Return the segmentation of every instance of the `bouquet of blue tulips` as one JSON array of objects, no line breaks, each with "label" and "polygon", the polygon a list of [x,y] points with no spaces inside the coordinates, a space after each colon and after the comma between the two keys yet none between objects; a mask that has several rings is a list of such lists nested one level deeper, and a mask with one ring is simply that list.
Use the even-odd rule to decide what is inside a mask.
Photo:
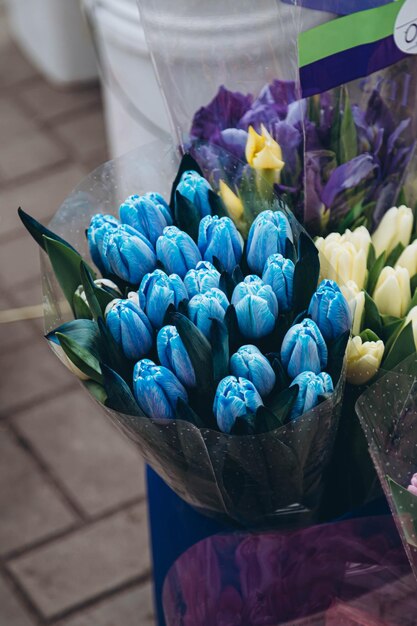
[{"label": "bouquet of blue tulips", "polygon": [[52,269],[71,310],[71,319],[45,335],[52,348],[139,448],[145,458],[175,492],[198,509],[243,526],[309,523],[320,505],[324,475],[333,447],[344,383],[344,358],[351,327],[351,310],[335,281],[325,279],[319,284],[320,265],[318,250],[281,199],[266,200],[248,229],[234,222],[223,200],[204,177],[195,160],[185,154],[173,185],[169,204],[159,193],[129,196],[119,207],[119,215],[95,214],[88,224],[76,224],[78,230],[86,230],[90,257],[97,270],[65,240],[20,210],[21,220],[49,258]]}]

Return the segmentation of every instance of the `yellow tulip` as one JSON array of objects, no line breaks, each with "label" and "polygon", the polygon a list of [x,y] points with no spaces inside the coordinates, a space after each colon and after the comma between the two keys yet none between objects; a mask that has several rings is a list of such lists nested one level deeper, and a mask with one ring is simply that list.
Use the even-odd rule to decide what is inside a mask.
[{"label": "yellow tulip", "polygon": [[393,268],[388,265],[382,269],[376,285],[373,297],[376,304],[381,314],[394,316],[400,318],[405,316],[411,301],[410,275],[407,269],[402,267]]},{"label": "yellow tulip", "polygon": [[386,212],[378,227],[372,236],[372,242],[375,248],[377,258],[385,251],[387,255],[401,242],[405,247],[409,244],[411,237],[413,225],[413,211],[408,207],[404,205],[397,207],[393,207]]},{"label": "yellow tulip", "polygon": [[240,199],[230,188],[223,180],[220,180],[219,187],[219,194],[225,205],[231,218],[236,221],[240,220],[242,218],[244,211],[244,207],[242,202]]},{"label": "yellow tulip", "polygon": [[412,278],[417,272],[417,240],[416,240],[406,247],[398,259],[395,267],[403,267],[407,269]]},{"label": "yellow tulip", "polygon": [[277,172],[281,171],[285,164],[283,160],[282,151],[280,146],[272,137],[263,125],[261,127],[261,134],[257,133],[252,126],[249,127],[245,153],[248,164],[256,170],[273,170]]},{"label": "yellow tulip", "polygon": [[384,343],[380,340],[373,342],[363,342],[359,335],[350,339],[347,348],[347,381],[352,384],[357,385],[365,384],[374,377],[380,367],[384,352]]},{"label": "yellow tulip", "polygon": [[349,231],[347,236],[336,233],[332,233],[325,238],[317,238],[316,245],[319,251],[320,265],[320,273],[321,279],[327,278],[335,281],[341,286],[345,284],[349,281],[354,281],[360,290],[364,287],[367,276],[367,260],[369,244],[364,241],[363,234],[357,237],[352,237],[353,233]]},{"label": "yellow tulip", "polygon": [[365,292],[359,289],[357,285],[354,281],[349,281],[340,288],[349,306],[353,320],[352,331],[352,335],[359,335],[362,328],[362,322],[365,306]]}]

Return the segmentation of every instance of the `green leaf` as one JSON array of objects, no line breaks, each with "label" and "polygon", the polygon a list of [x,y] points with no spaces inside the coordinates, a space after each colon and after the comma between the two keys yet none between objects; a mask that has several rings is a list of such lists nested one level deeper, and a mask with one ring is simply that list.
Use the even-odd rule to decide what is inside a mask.
[{"label": "green leaf", "polygon": [[410,280],[410,285],[411,293],[414,294],[417,288],[417,274],[415,274]]},{"label": "green leaf", "polygon": [[375,342],[381,339],[371,330],[367,328],[368,329],[363,330],[359,335],[363,342]]},{"label": "green leaf", "polygon": [[358,142],[356,126],[353,118],[349,95],[347,88],[343,85],[342,90],[342,95],[344,103],[344,109],[340,127],[340,152],[339,150],[340,158],[340,164],[346,163],[356,157],[358,153]]},{"label": "green leaf", "polygon": [[320,269],[320,265],[318,251],[313,241],[305,234],[301,233],[299,241],[299,258],[295,266],[293,283],[294,297],[293,295],[294,311],[296,314],[308,308],[311,299],[317,287]]},{"label": "green leaf", "polygon": [[229,336],[229,348],[231,354],[241,345],[241,338],[236,311],[234,305],[230,305],[227,309],[225,314],[224,321],[227,327]]},{"label": "green leaf", "polygon": [[226,271],[223,271],[220,276],[219,287],[226,295],[230,302],[233,292],[237,284],[238,284],[230,273]]},{"label": "green leaf", "polygon": [[42,249],[46,252],[45,242],[44,237],[57,241],[76,252],[75,248],[62,238],[44,226],[42,224],[19,208],[18,210],[18,214],[23,224],[29,233]]},{"label": "green leaf", "polygon": [[382,270],[385,265],[386,255],[384,251],[376,260],[369,272],[368,277],[366,289],[369,294],[372,295],[376,286],[379,276]]},{"label": "green leaf", "polygon": [[202,393],[210,393],[213,384],[212,351],[209,342],[203,334],[190,320],[180,313],[173,313],[171,317],[173,323],[176,327],[193,366],[196,377],[197,386]]},{"label": "green leaf", "polygon": [[58,341],[69,360],[87,376],[102,385],[103,380],[99,360],[89,351],[67,335],[57,332],[55,334]]},{"label": "green leaf", "polygon": [[185,153],[182,158],[177,174],[173,182],[171,191],[170,202],[170,208],[174,213],[175,207],[175,195],[177,188],[182,176],[185,171],[194,171],[203,176],[204,176],[202,171],[198,164],[195,160],[189,153]]},{"label": "green leaf", "polygon": [[112,410],[132,416],[139,417],[145,417],[145,416],[136,401],[129,387],[119,374],[103,363],[101,365],[103,377],[103,384],[107,394],[106,406]]},{"label": "green leaf", "polygon": [[345,355],[348,341],[350,336],[350,331],[348,330],[328,345],[328,361],[326,370],[332,378],[335,387],[341,375]]},{"label": "green leaf", "polygon": [[102,361],[114,370],[122,377],[131,384],[132,378],[132,363],[126,359],[120,347],[115,340],[106,326],[104,321],[100,316],[97,321],[101,339],[101,347]]},{"label": "green leaf", "polygon": [[407,543],[417,549],[417,497],[400,485],[387,475],[386,477],[391,492],[392,500],[396,509],[403,532]]},{"label": "green leaf", "polygon": [[52,265],[54,272],[63,292],[71,307],[73,307],[73,302],[74,292],[81,283],[80,267],[82,259],[78,252],[60,242],[45,236],[44,238],[46,250]]},{"label": "green leaf", "polygon": [[405,247],[400,241],[395,247],[389,255],[386,261],[385,265],[388,266],[394,267],[398,259],[405,248]]},{"label": "green leaf", "polygon": [[75,320],[72,320],[63,324],[56,329],[50,332],[45,336],[48,341],[54,341],[57,333],[63,334],[71,339],[81,346],[86,350],[94,355],[98,359],[100,359],[100,345],[101,339],[99,329],[97,325],[94,321],[87,319],[79,319]]},{"label": "green leaf", "polygon": [[383,369],[390,370],[394,368],[401,362],[416,351],[411,320],[399,333],[394,342],[387,356],[383,362]]},{"label": "green leaf", "polygon": [[72,309],[74,313],[75,319],[92,319],[92,315],[87,303],[83,299],[80,295],[74,293]]},{"label": "green leaf", "polygon": [[367,268],[368,272],[372,269],[376,261],[376,254],[374,245],[371,243],[369,246],[369,248],[367,260]]},{"label": "green leaf", "polygon": [[90,272],[88,267],[84,261],[81,261],[80,272],[81,280],[87,300],[89,308],[94,319],[97,320],[104,317],[102,310],[96,295],[96,287],[92,276]]},{"label": "green leaf", "polygon": [[177,226],[182,230],[192,237],[192,238],[196,243],[198,239],[199,225],[201,217],[199,209],[187,198],[183,196],[176,190],[175,197],[175,202],[174,213]]},{"label": "green leaf", "polygon": [[107,395],[105,388],[100,384],[93,380],[87,380],[82,382],[86,388],[89,393],[102,405],[106,405]]},{"label": "green leaf", "polygon": [[210,189],[208,193],[208,198],[211,210],[212,215],[216,215],[220,218],[225,217],[229,217],[229,215],[221,197],[217,193]]},{"label": "green leaf", "polygon": [[224,322],[213,318],[211,329],[211,343],[213,359],[213,376],[215,385],[217,385],[222,379],[228,375],[229,371],[229,335],[227,327]]},{"label": "green leaf", "polygon": [[176,418],[182,420],[186,421],[193,424],[198,428],[204,428],[207,426],[204,422],[200,417],[183,399],[179,397],[177,402],[176,411]]},{"label": "green leaf", "polygon": [[347,230],[345,229],[351,228],[356,221],[361,218],[363,211],[363,205],[361,201],[354,205],[340,222],[337,228],[338,232],[342,234]]},{"label": "green leaf", "polygon": [[382,326],[381,317],[379,313],[378,309],[374,301],[366,291],[365,294],[365,300],[364,313],[362,322],[361,327],[366,328],[371,330],[379,336],[382,336]]},{"label": "green leaf", "polygon": [[268,407],[259,407],[256,416],[257,420],[256,425],[257,432],[268,432],[276,429],[282,426],[287,421],[298,394],[299,389],[299,385],[292,385],[279,393],[274,400],[268,402]]},{"label": "green leaf", "polygon": [[235,421],[230,432],[230,435],[235,436],[249,436],[255,434],[254,419],[254,414],[248,414],[242,417],[239,416]]},{"label": "green leaf", "polygon": [[410,305],[408,309],[407,313],[415,306],[417,306],[417,288],[414,292],[411,300]]},{"label": "green leaf", "polygon": [[384,342],[385,346],[385,354],[388,354],[402,327],[403,327],[404,321],[398,318],[393,318],[393,321],[390,322],[383,326],[382,334],[382,338]]}]

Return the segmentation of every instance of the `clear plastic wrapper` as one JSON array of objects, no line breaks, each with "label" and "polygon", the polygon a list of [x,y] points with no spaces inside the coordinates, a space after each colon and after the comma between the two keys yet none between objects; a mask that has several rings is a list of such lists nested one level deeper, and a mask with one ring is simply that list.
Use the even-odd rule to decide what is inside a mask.
[{"label": "clear plastic wrapper", "polygon": [[[174,5],[166,0],[138,1],[149,45],[171,117],[174,141],[185,148],[206,146],[206,169],[215,169],[219,158],[217,147],[226,148],[241,159],[245,158],[245,134],[251,125],[259,132],[263,124],[282,148],[285,166],[280,174],[279,189],[287,195],[290,206],[311,235],[315,235],[367,223],[373,229],[387,210],[397,202],[412,202],[415,197],[408,180],[402,193],[415,151],[417,134],[416,104],[417,98],[416,56],[398,48],[394,33],[398,32],[396,20],[405,3],[386,0],[266,0],[260,3],[211,2],[204,7],[192,0],[184,0]],[[235,171],[229,182],[240,187],[240,173]]]},{"label": "clear plastic wrapper", "polygon": [[[108,417],[136,444],[147,462],[179,496],[196,508],[210,515],[233,522],[243,527],[254,526],[304,525],[312,522],[315,518],[322,494],[324,472],[329,460],[336,433],[343,391],[344,375],[343,371],[334,393],[311,411],[276,430],[260,435],[231,436],[209,429],[199,429],[188,422],[177,420],[155,420],[143,417],[133,417],[106,409]],[[65,201],[50,224],[52,230],[63,237],[86,257],[87,248],[84,231],[92,215],[98,212],[114,213],[117,206],[128,195],[153,190],[168,197],[171,184],[178,166],[179,158],[172,146],[156,143],[146,148],[105,164],[87,177]],[[62,296],[46,256],[42,254],[46,330],[50,331],[69,319],[70,315],[66,306],[62,306]]]},{"label": "clear plastic wrapper", "polygon": [[368,389],[359,399],[356,405],[356,410],[365,433],[374,465],[390,506],[415,576],[417,576],[417,496],[407,489],[417,469],[417,360],[415,354],[405,360],[393,370],[387,373]]},{"label": "clear plastic wrapper", "polygon": [[216,624],[256,625],[265,626],[309,624],[335,626],[356,624],[406,626],[415,624],[417,612],[416,586],[391,516],[358,519],[317,526],[289,533],[275,532],[250,534],[240,533],[213,536],[193,546],[180,556],[171,568],[165,579],[163,594],[164,613],[167,626],[212,626]]}]

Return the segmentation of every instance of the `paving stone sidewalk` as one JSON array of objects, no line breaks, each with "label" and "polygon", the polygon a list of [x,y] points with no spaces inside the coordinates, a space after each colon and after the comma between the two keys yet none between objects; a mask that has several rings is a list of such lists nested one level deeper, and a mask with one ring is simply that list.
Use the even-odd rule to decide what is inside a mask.
[{"label": "paving stone sidewalk", "polygon": [[[151,594],[151,579],[143,464],[134,447],[108,422],[71,375],[50,352],[42,335],[41,319],[0,325],[0,626],[150,626],[154,624]],[[9,37],[5,16],[0,9],[0,310],[41,303],[39,257],[35,246],[17,221],[16,210],[19,205],[39,219],[48,221],[64,198],[84,175],[107,159],[100,92],[96,85],[77,91],[61,91],[51,88],[24,58]]]}]

